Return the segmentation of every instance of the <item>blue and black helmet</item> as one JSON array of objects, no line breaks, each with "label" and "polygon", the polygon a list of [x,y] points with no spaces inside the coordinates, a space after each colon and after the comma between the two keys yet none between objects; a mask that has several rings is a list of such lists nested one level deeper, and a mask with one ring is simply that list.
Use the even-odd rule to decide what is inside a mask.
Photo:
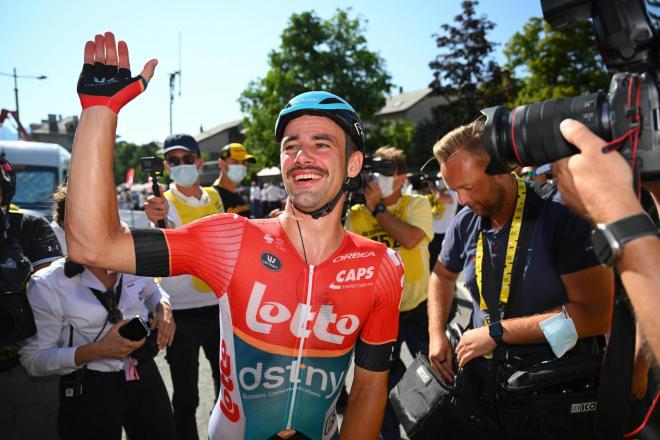
[{"label": "blue and black helmet", "polygon": [[331,119],[336,123],[348,134],[355,144],[359,151],[365,152],[365,143],[363,126],[356,112],[350,104],[340,97],[331,93],[323,91],[312,91],[303,93],[292,98],[279,114],[278,118],[275,125],[275,136],[278,143],[282,140],[286,126],[291,120],[304,115],[311,115],[327,117]]}]

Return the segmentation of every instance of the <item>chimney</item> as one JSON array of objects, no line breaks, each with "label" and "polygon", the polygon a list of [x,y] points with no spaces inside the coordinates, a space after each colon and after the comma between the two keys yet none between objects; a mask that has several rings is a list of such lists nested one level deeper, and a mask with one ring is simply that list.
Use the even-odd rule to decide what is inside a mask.
[{"label": "chimney", "polygon": [[403,87],[401,86],[399,86],[399,94],[403,94]]},{"label": "chimney", "polygon": [[58,133],[59,131],[57,121],[57,116],[54,114],[49,114],[48,117],[48,127],[49,127],[48,131],[51,133]]}]

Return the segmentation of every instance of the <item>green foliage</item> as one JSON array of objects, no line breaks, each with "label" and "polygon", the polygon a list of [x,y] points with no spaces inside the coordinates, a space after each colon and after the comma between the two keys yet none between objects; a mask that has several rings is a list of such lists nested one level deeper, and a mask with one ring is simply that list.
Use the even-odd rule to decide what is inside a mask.
[{"label": "green foliage", "polygon": [[403,150],[409,152],[414,140],[416,128],[414,124],[409,121],[402,120],[388,122],[380,125],[367,131],[366,139],[367,151],[372,153],[379,148],[387,145],[394,146]]},{"label": "green foliage", "polygon": [[114,159],[114,170],[115,186],[125,182],[128,169],[135,168],[134,182],[146,182],[148,176],[140,169],[140,158],[147,156],[155,156],[159,153],[159,148],[157,144],[153,143],[139,145],[129,142],[121,141],[116,143]]},{"label": "green foliage", "polygon": [[348,11],[338,10],[332,18],[324,21],[312,11],[292,15],[282,34],[280,47],[269,54],[269,70],[265,77],[251,82],[241,96],[239,100],[245,119],[246,137],[244,143],[257,153],[262,166],[279,165],[279,148],[274,139],[274,125],[279,112],[291,98],[306,91],[325,90],[343,97],[358,111],[363,120],[369,120],[385,103],[384,93],[391,88],[390,77],[385,68],[385,61],[376,53],[368,50],[364,26],[359,18],[351,18]]},{"label": "green foliage", "polygon": [[583,22],[561,31],[554,30],[540,18],[532,16],[524,26],[522,31],[514,34],[508,42],[504,51],[507,61],[507,69],[519,71],[523,75],[522,86],[515,100],[514,105],[526,104],[546,100],[570,97],[607,88],[610,80],[598,53],[596,39],[590,23]]},{"label": "green foliage", "polygon": [[460,102],[460,106],[453,106],[452,111],[442,116],[449,117],[452,125],[477,117],[480,109],[480,100],[478,96],[479,84],[487,81],[489,72],[496,64],[489,60],[495,45],[487,39],[487,34],[496,25],[485,16],[477,17],[476,8],[478,1],[474,0],[463,0],[462,5],[462,13],[454,17],[455,25],[447,24],[441,25],[442,33],[433,35],[441,52],[434,60],[429,63],[429,67],[436,73],[436,78],[440,77],[448,84],[443,87],[438,84],[438,91],[450,99]]}]

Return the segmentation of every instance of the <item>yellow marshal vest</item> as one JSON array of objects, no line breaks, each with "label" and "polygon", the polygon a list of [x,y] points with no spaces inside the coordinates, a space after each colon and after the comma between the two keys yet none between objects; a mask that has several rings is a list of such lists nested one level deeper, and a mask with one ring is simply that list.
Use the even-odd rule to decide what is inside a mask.
[{"label": "yellow marshal vest", "polygon": [[[392,237],[388,234],[366,208],[361,205],[353,205],[350,210],[350,224],[352,232],[384,244],[399,253],[404,264],[405,273],[404,278],[404,288],[400,306],[402,312],[414,309],[427,298],[429,270],[428,240],[426,238],[417,246],[411,249],[404,248]],[[392,215],[405,222],[407,222],[408,206],[412,198],[412,195],[403,195],[397,205],[387,208]]]},{"label": "yellow marshal vest", "polygon": [[[224,212],[224,207],[221,199],[217,191],[211,187],[202,187],[203,191],[209,196],[210,202],[204,206],[190,206],[176,197],[169,190],[163,193],[164,197],[172,203],[176,210],[183,225],[187,224],[200,218],[210,215]],[[211,288],[203,281],[198,278],[193,276],[193,284],[196,289],[201,292],[212,292]]]}]

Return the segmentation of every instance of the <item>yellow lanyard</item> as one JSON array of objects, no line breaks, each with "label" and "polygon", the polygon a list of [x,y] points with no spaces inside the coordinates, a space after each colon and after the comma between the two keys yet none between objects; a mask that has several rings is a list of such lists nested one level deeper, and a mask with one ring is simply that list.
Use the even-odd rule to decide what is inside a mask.
[{"label": "yellow lanyard", "polygon": [[[515,255],[521,229],[526,195],[526,186],[522,179],[517,179],[518,194],[516,205],[511,225],[508,239],[504,270],[499,299],[500,304],[507,304],[510,291],[511,277]],[[480,308],[485,312],[488,308],[484,296],[484,287],[482,281],[483,247],[484,232],[480,231],[477,245],[475,267],[476,276],[480,297]]]}]

